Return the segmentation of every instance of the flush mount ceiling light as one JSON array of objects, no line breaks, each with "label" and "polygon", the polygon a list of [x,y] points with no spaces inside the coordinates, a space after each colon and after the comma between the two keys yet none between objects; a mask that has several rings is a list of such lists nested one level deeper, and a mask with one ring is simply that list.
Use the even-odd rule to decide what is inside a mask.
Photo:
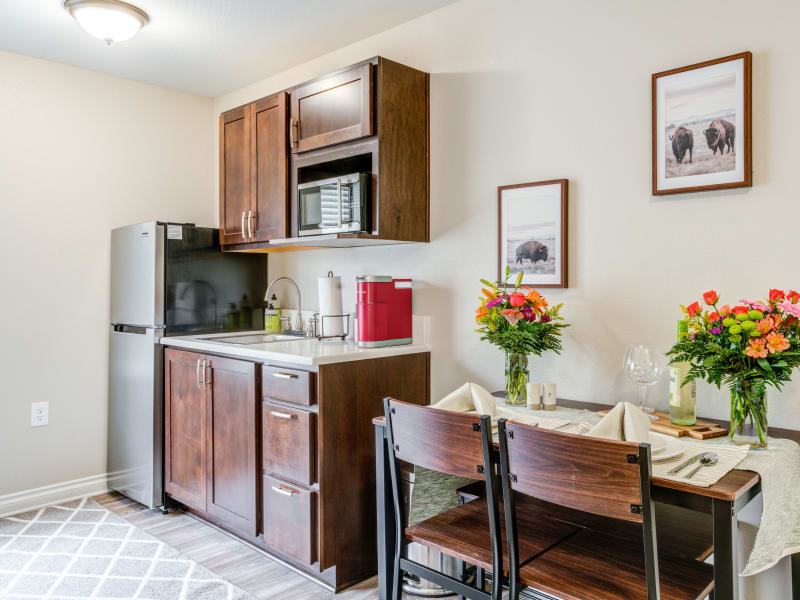
[{"label": "flush mount ceiling light", "polygon": [[148,22],[149,18],[145,12],[130,4],[117,0],[66,0],[64,7],[85,31],[109,45],[130,39]]}]

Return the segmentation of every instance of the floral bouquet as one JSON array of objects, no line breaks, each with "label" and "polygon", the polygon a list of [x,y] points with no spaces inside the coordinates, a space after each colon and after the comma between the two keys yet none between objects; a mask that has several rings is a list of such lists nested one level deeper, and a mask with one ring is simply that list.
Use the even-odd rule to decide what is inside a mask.
[{"label": "floral bouquet", "polygon": [[731,390],[731,421],[730,438],[737,443],[746,443],[753,447],[762,448],[767,446],[767,414],[766,387],[770,385],[778,389],[790,381],[792,370],[800,364],[800,292],[771,289],[766,303],[741,300],[738,306],[720,305],[717,292],[713,290],[703,293],[703,299],[708,308],[704,310],[698,302],[680,308],[687,316],[688,334],[674,345],[668,353],[672,363],[689,362],[690,368],[684,384],[696,379],[704,379],[720,388],[723,383]]},{"label": "floral bouquet", "polygon": [[479,300],[480,304],[476,311],[477,332],[481,334],[481,340],[486,340],[504,350],[506,354],[506,403],[511,404],[526,404],[526,384],[528,380],[528,354],[539,355],[548,350],[552,350],[559,354],[561,349],[561,329],[568,326],[559,314],[562,304],[548,308],[548,303],[539,292],[521,284],[523,273],[519,273],[515,286],[508,285],[510,270],[507,266],[504,281],[501,286],[482,279],[484,286]]}]

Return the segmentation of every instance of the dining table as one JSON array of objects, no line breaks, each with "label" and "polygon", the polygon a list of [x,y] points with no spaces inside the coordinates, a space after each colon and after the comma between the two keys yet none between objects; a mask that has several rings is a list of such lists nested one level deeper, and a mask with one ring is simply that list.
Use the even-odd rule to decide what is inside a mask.
[{"label": "dining table", "polygon": [[[733,469],[718,481],[706,488],[681,482],[653,477],[652,482],[652,496],[655,501],[711,515],[713,532],[714,600],[740,600],[739,579],[738,514],[761,493],[761,482],[759,474],[752,471]],[[387,443],[384,416],[374,418],[376,462],[377,540],[379,600],[387,600],[390,596],[390,577],[395,546],[395,533],[396,529],[389,464],[391,453]],[[559,407],[581,409],[597,412],[614,408],[607,404],[557,399]],[[800,600],[800,554],[792,554],[791,559],[792,585],[792,600]],[[769,434],[771,438],[788,439],[800,443],[800,431],[770,427]],[[709,418],[702,419],[728,427],[727,422]],[[502,397],[504,392],[495,392],[493,396]]]}]

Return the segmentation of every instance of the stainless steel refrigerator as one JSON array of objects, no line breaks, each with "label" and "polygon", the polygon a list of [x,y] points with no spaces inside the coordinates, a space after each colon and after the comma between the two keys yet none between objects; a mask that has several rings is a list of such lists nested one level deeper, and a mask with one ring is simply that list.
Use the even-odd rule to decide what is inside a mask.
[{"label": "stainless steel refrigerator", "polygon": [[263,297],[267,284],[267,255],[221,252],[218,230],[183,224],[151,222],[111,230],[111,251],[108,441],[109,487],[153,509],[163,504],[163,458],[164,396],[162,337],[263,328]]}]

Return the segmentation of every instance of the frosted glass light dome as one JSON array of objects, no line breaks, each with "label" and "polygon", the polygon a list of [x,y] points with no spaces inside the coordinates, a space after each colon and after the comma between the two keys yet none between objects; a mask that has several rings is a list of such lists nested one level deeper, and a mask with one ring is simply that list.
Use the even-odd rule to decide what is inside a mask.
[{"label": "frosted glass light dome", "polygon": [[65,9],[72,15],[81,27],[91,35],[103,41],[108,45],[127,40],[134,36],[149,20],[148,16],[145,12],[134,6],[119,0],[67,0],[64,5]]}]

